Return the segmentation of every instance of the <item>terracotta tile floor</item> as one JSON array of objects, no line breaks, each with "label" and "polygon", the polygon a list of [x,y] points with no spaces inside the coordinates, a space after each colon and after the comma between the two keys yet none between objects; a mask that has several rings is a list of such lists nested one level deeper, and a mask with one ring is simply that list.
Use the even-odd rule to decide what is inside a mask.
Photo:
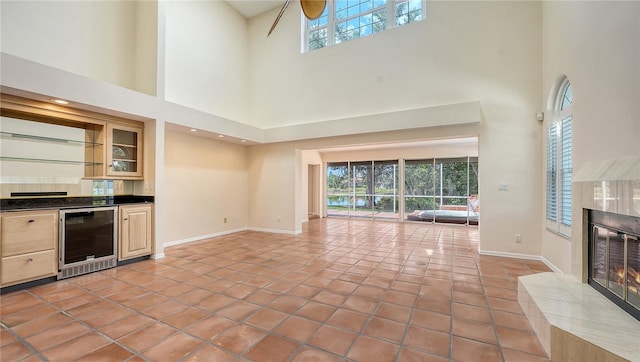
[{"label": "terracotta tile floor", "polygon": [[251,232],[244,232],[168,248],[164,259],[149,260],[2,295],[0,299],[1,313],[0,355],[2,361],[141,361],[535,361],[548,360],[518,303],[516,293],[518,276],[549,270],[540,262],[477,255],[478,231],[476,227],[411,224],[338,219],[320,219],[305,224],[303,234],[296,236]]}]

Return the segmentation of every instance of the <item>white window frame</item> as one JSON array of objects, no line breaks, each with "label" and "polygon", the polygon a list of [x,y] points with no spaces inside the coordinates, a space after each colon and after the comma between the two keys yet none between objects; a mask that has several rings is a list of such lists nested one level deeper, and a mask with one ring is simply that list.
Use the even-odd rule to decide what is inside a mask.
[{"label": "white window frame", "polygon": [[[547,170],[545,215],[546,229],[571,239],[572,217],[572,165],[573,103],[573,94],[571,104],[562,109],[564,95],[571,84],[566,77],[558,89],[555,102],[553,118],[547,129],[547,164],[545,169]],[[550,213],[550,199],[554,200],[556,207],[555,218]],[[563,150],[566,151],[568,146],[569,162],[563,162]],[[568,175],[569,179],[568,196],[567,189],[563,183]],[[555,173],[555,181],[549,179],[550,173]],[[551,196],[549,192],[555,192],[555,197]]]},{"label": "white window frame", "polygon": [[[336,32],[335,30],[336,24],[334,4],[334,0],[327,0],[327,10],[328,14],[327,19],[327,24],[319,27],[309,28],[309,20],[302,15],[303,51],[304,53],[309,52],[309,36],[310,30],[316,31],[326,27],[327,34],[327,42],[326,47],[342,43],[343,42],[336,42]],[[407,0],[387,0],[386,7],[387,16],[386,21],[386,27],[383,31],[397,27],[396,24],[396,4],[399,3],[407,2]],[[373,8],[371,10],[357,14],[347,18],[340,19],[340,23],[348,21],[352,19],[357,18],[365,14],[373,13]],[[421,0],[422,4],[422,17],[421,21],[425,20],[426,16],[426,0]],[[363,37],[372,35],[377,33],[373,33]],[[402,26],[410,23],[399,25]]]}]

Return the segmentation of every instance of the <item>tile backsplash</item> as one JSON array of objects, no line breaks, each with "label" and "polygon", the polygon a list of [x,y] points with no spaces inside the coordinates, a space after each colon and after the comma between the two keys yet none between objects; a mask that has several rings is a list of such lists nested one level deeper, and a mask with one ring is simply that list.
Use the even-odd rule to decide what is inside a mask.
[{"label": "tile backsplash", "polygon": [[12,192],[66,192],[68,196],[114,195],[124,195],[133,194],[134,188],[134,181],[126,180],[95,180],[70,177],[0,177],[0,198],[10,198]]}]

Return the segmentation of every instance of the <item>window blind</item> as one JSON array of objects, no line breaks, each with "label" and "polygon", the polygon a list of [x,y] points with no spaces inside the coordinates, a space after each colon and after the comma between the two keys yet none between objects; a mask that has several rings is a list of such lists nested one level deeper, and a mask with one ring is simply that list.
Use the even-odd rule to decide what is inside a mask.
[{"label": "window blind", "polygon": [[549,125],[547,139],[547,172],[546,193],[547,197],[546,214],[547,219],[553,221],[557,221],[557,160],[558,138],[557,136],[558,132],[558,123]]},{"label": "window blind", "polygon": [[560,185],[561,191],[561,209],[562,211],[560,223],[571,227],[572,183],[572,119],[570,115],[561,121],[561,141],[560,168],[561,178]]}]

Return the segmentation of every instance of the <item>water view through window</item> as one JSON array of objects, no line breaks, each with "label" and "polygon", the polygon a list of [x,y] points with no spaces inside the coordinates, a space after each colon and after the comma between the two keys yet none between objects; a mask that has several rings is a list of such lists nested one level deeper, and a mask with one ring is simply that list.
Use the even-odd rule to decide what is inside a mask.
[{"label": "water view through window", "polygon": [[[478,180],[478,157],[464,157],[460,158],[408,160],[403,162],[402,171],[398,161],[333,162],[327,163],[326,195],[327,215],[332,216],[399,220],[402,213],[404,220],[430,222],[444,222],[466,224],[477,224],[479,215]],[[404,184],[400,184],[400,172],[403,172]]]}]

